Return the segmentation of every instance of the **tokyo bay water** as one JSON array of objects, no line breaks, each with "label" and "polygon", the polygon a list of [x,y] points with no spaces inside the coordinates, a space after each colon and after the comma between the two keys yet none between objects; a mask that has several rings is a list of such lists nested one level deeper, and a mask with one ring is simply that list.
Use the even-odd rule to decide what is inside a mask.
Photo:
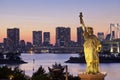
[{"label": "tokyo bay water", "polygon": [[[84,72],[86,68],[86,64],[84,63],[65,63],[65,61],[67,61],[71,56],[73,57],[77,57],[80,55],[78,54],[54,54],[50,53],[36,54],[23,53],[22,52],[21,57],[24,61],[28,62],[27,64],[13,65],[8,65],[6,66],[12,67],[19,66],[20,69],[24,70],[26,75],[31,76],[32,76],[33,73],[41,66],[47,71],[45,72],[49,72],[48,69],[48,67],[52,67],[53,64],[58,63],[62,64],[63,66],[68,65],[68,69],[69,73],[70,74],[74,76],[77,76],[80,72]],[[101,72],[105,72],[107,73],[107,77],[106,75],[105,80],[120,80],[120,63],[101,63],[100,66],[100,70]],[[0,66],[2,66],[1,64]]]}]

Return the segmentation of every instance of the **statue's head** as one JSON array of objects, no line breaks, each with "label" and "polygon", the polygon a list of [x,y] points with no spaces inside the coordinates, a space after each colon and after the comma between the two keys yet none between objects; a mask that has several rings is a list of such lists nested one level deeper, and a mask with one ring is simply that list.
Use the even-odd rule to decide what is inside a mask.
[{"label": "statue's head", "polygon": [[87,31],[91,36],[93,33],[93,28],[91,27],[87,27]]}]

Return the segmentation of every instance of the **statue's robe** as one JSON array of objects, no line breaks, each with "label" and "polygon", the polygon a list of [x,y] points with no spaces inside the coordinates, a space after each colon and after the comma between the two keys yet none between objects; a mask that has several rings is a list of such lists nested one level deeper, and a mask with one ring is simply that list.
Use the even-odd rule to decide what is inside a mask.
[{"label": "statue's robe", "polygon": [[89,73],[96,74],[94,73],[99,73],[99,58],[98,53],[99,49],[97,48],[101,47],[100,41],[98,39],[95,35],[89,35],[88,32],[84,32],[84,34],[83,34],[85,42],[84,43],[84,48],[85,58],[87,65],[86,72]]}]

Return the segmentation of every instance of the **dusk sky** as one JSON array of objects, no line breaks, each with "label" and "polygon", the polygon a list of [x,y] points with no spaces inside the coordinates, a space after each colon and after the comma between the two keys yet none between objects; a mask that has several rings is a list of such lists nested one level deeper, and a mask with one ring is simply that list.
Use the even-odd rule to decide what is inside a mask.
[{"label": "dusk sky", "polygon": [[109,33],[109,27],[110,23],[119,23],[120,25],[120,0],[0,0],[0,42],[2,42],[4,37],[5,38],[6,38],[6,34],[7,28],[13,28],[15,27],[20,29],[20,37],[21,41],[23,38],[25,41],[29,41],[32,42],[32,30],[45,32],[47,31],[51,33],[51,43],[55,43],[55,30],[57,26],[62,27],[60,26],[66,27],[70,27],[71,29],[71,39],[75,41],[76,41],[76,37],[77,29],[80,25],[79,20],[79,12],[83,12],[83,18],[85,22],[86,26],[90,26],[94,28],[94,32],[95,34],[98,32],[104,32],[105,34]]}]

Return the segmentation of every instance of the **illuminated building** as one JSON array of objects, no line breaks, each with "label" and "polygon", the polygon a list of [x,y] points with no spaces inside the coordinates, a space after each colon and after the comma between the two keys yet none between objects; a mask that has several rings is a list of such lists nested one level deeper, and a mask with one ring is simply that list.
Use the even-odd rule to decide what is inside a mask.
[{"label": "illuminated building", "polygon": [[26,50],[26,45],[24,40],[20,40],[20,48],[21,52],[25,52]]},{"label": "illuminated building", "polygon": [[33,31],[33,46],[42,46],[42,31]]},{"label": "illuminated building", "polygon": [[102,32],[98,32],[97,35],[99,40],[102,41],[104,40],[104,33]]},{"label": "illuminated building", "polygon": [[67,28],[63,27],[57,27],[56,30],[56,46],[60,47],[64,47],[67,46],[65,47],[69,46],[69,44],[71,40],[71,35],[70,28],[68,26]]},{"label": "illuminated building", "polygon": [[26,45],[26,51],[31,52],[33,50],[30,50],[34,47],[33,46],[31,42],[27,42]]},{"label": "illuminated building", "polygon": [[44,35],[43,33],[44,40],[43,45],[45,46],[49,46],[50,44],[50,32],[44,32]]},{"label": "illuminated building", "polygon": [[16,51],[19,45],[19,38],[20,40],[19,29],[17,28],[10,28],[12,29],[7,29],[7,37],[8,43],[8,47],[11,48],[12,51]]},{"label": "illuminated building", "polygon": [[4,51],[7,51],[12,49],[12,46],[10,48],[10,45],[12,45],[9,41],[8,38],[4,38],[3,40],[4,46]]}]

